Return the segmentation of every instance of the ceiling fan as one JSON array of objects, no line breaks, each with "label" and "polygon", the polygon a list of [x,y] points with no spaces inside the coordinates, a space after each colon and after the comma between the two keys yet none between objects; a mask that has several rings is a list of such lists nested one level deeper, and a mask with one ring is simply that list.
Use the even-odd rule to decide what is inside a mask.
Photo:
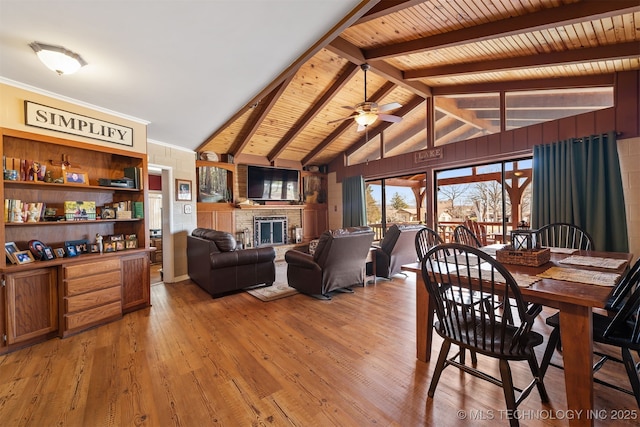
[{"label": "ceiling fan", "polygon": [[402,117],[382,113],[401,107],[402,105],[396,102],[380,105],[374,102],[367,101],[367,84],[366,73],[370,68],[369,64],[365,63],[360,66],[364,73],[364,102],[359,103],[352,107],[348,106],[342,107],[354,110],[353,114],[347,117],[328,122],[328,124],[354,119],[358,125],[357,131],[360,132],[364,130],[379,119],[384,121],[396,123],[401,121]]}]

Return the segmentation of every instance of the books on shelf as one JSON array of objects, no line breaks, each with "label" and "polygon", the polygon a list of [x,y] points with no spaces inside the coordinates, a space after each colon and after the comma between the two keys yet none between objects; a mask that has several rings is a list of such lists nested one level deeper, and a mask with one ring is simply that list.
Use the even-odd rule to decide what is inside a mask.
[{"label": "books on shelf", "polygon": [[18,199],[5,199],[4,204],[4,223],[33,223],[41,221],[45,206],[43,202],[23,202]]}]

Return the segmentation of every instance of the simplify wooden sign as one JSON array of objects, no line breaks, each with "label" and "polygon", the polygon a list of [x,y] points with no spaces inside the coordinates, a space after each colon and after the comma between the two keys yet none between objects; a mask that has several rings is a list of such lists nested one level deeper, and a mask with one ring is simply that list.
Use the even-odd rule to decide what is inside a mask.
[{"label": "simplify wooden sign", "polygon": [[133,146],[133,129],[101,120],[46,106],[29,101],[25,101],[25,124],[46,129],[90,138],[128,146]]}]

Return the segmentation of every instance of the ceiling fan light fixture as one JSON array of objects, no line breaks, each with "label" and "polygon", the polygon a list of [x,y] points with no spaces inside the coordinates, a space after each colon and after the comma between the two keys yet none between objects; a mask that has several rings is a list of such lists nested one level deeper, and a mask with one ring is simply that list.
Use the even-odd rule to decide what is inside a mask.
[{"label": "ceiling fan light fixture", "polygon": [[44,65],[59,75],[68,74],[73,74],[84,66],[88,63],[79,55],[61,46],[50,45],[37,42],[32,42],[30,46]]},{"label": "ceiling fan light fixture", "polygon": [[365,127],[370,125],[374,123],[377,119],[378,118],[377,114],[370,112],[365,112],[360,114],[355,117],[355,121],[360,125]]}]

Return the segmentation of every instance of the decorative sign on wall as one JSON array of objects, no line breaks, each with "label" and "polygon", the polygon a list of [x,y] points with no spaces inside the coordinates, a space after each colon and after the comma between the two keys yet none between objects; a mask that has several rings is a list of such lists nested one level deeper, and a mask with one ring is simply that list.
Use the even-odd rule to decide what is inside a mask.
[{"label": "decorative sign on wall", "polygon": [[420,151],[415,153],[414,162],[416,163],[439,159],[443,158],[443,152],[442,148],[434,148]]},{"label": "decorative sign on wall", "polygon": [[92,118],[25,100],[25,124],[31,126],[90,138],[108,142],[133,147],[133,129],[131,128]]}]

